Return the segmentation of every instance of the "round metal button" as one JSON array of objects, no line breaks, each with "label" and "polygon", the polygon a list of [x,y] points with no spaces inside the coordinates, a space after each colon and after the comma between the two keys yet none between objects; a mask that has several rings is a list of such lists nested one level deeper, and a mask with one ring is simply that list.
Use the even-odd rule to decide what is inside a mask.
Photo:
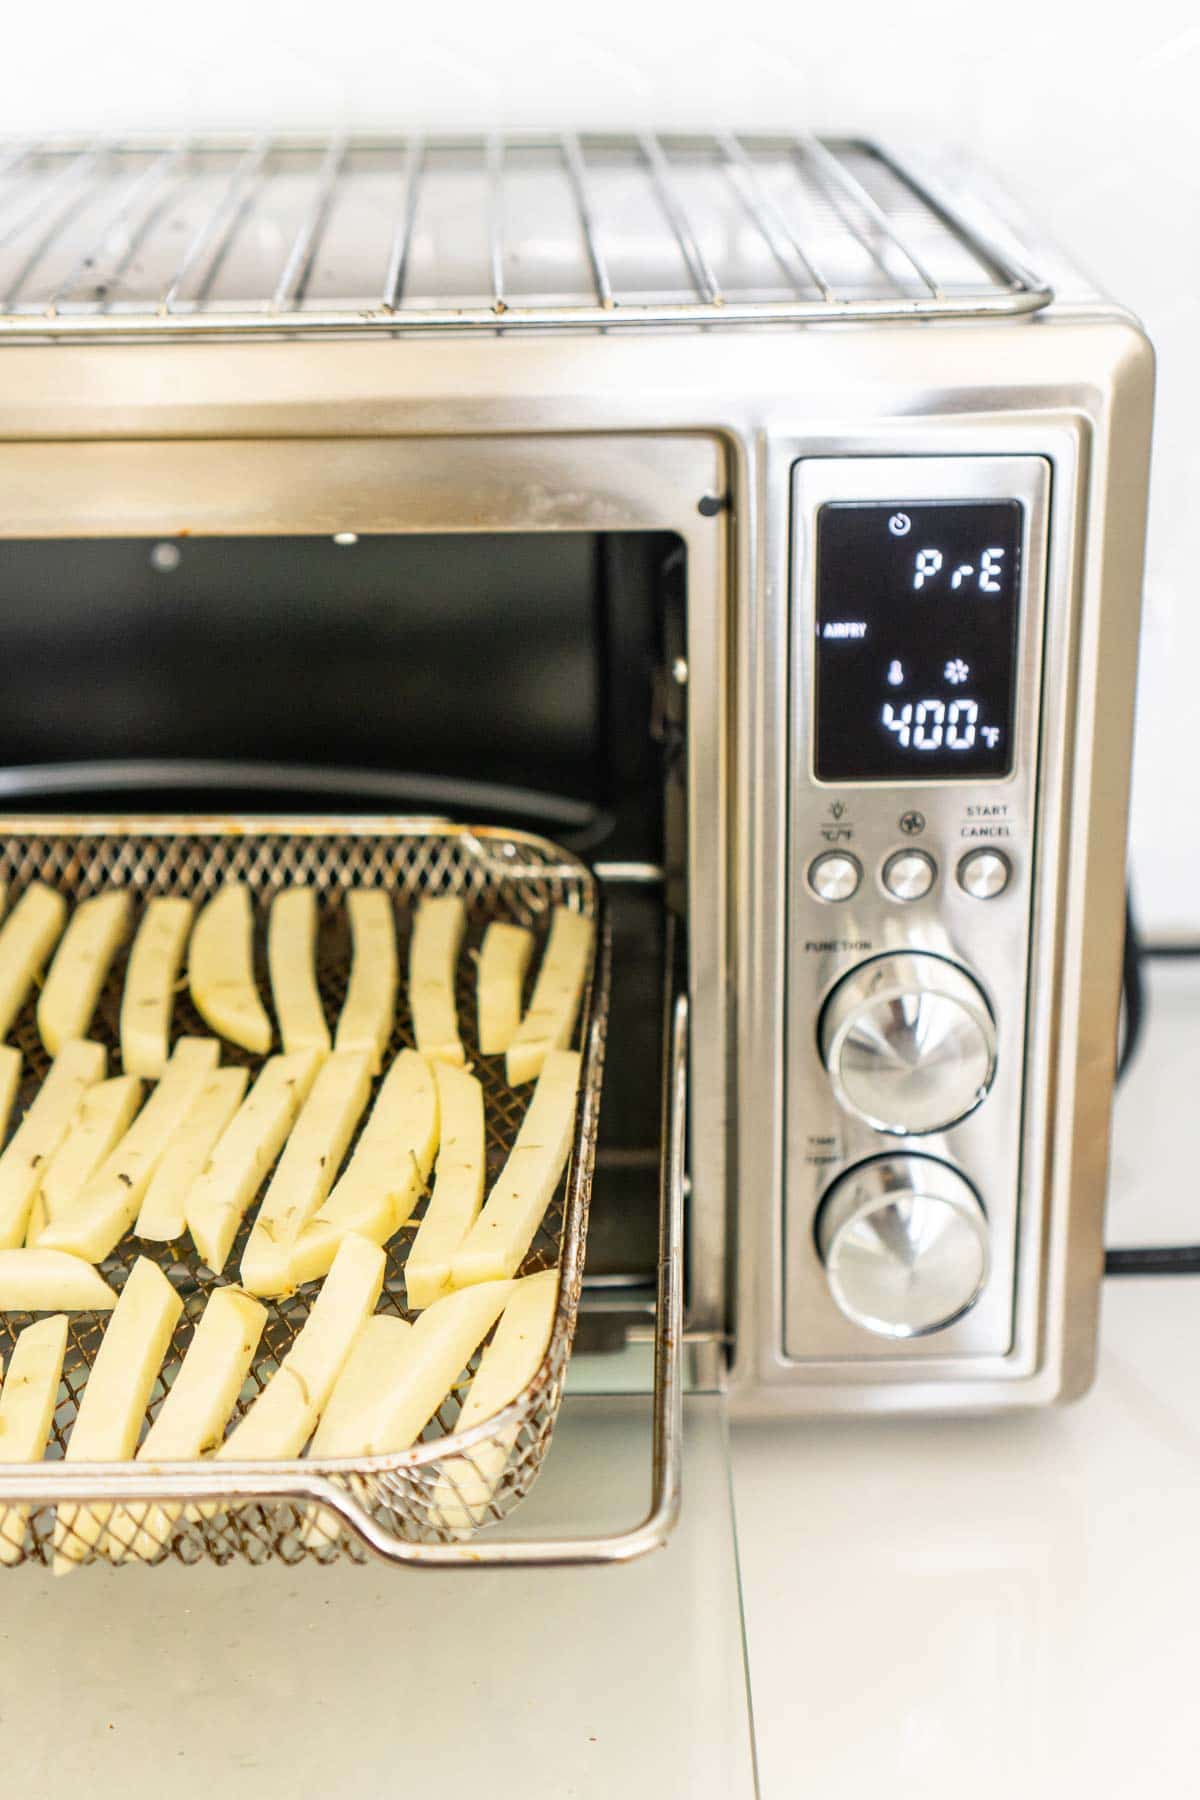
[{"label": "round metal button", "polygon": [[936,866],[932,857],[926,852],[914,848],[894,852],[884,864],[882,880],[887,892],[899,901],[913,901],[923,898],[933,887],[936,876]]},{"label": "round metal button", "polygon": [[958,864],[958,881],[963,890],[973,898],[986,900],[1000,895],[1008,886],[1012,873],[1010,861],[1001,851],[980,848],[967,853]]},{"label": "round metal button", "polygon": [[815,858],[809,867],[808,880],[813,893],[824,902],[840,902],[851,898],[860,886],[862,871],[857,859],[848,853],[835,851],[822,854]]}]

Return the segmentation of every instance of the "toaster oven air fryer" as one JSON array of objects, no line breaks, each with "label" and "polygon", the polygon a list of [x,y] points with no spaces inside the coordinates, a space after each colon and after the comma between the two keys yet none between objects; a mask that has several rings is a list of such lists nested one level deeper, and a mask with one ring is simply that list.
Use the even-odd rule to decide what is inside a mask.
[{"label": "toaster oven air fryer", "polygon": [[612,1008],[580,1353],[614,1371],[656,1344],[657,1499],[641,1535],[546,1553],[623,1556],[660,1538],[675,1505],[680,1381],[718,1386],[741,1413],[965,1411],[1047,1402],[1079,1394],[1093,1372],[1123,920],[1123,868],[1153,363],[1140,327],[1044,248],[1027,257],[972,178],[954,201],[871,144],[800,136],[595,136],[528,139],[15,146],[0,168],[0,794],[14,834],[33,816],[431,814],[527,827],[584,854],[603,878],[613,929]]}]

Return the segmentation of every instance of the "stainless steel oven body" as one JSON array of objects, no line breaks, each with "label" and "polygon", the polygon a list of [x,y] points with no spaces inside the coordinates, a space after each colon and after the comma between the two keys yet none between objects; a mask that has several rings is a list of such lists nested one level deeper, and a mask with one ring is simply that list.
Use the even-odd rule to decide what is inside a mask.
[{"label": "stainless steel oven body", "polygon": [[[742,312],[703,291],[713,252],[667,204],[677,197],[643,145],[665,215],[685,249],[701,314],[612,320],[609,278],[593,260],[600,317],[524,319],[514,301],[421,320],[261,314],[185,312],[9,311],[0,350],[0,538],[9,541],[408,536],[671,534],[685,557],[685,634],[660,671],[687,740],[682,806],[658,861],[612,863],[609,879],[662,888],[685,936],[690,1035],[688,1078],[687,1329],[696,1360],[743,1413],[966,1411],[1066,1399],[1086,1388],[1094,1362],[1123,918],[1125,833],[1152,388],[1152,354],[1134,320],[1081,288],[1056,301],[1018,282],[1005,306],[838,308],[832,296]],[[820,567],[822,518],[849,506],[879,525],[933,508],[1014,505],[1011,769],[930,777],[923,766],[869,779],[818,772],[815,731],[824,629],[865,630],[854,564],[841,564],[846,603],[833,618]],[[967,705],[941,686],[919,729],[966,739]],[[761,199],[756,227],[768,243],[783,227]],[[870,1096],[892,1092],[916,1111],[873,1109]],[[980,556],[961,567],[979,603]]]}]

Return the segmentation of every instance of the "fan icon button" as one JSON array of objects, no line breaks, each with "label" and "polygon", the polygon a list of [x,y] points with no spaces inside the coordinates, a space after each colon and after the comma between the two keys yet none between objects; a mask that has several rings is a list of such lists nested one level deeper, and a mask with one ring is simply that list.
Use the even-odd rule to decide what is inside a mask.
[{"label": "fan icon button", "polygon": [[944,668],[944,679],[953,685],[960,685],[967,680],[970,672],[968,664],[959,658],[948,660]]}]

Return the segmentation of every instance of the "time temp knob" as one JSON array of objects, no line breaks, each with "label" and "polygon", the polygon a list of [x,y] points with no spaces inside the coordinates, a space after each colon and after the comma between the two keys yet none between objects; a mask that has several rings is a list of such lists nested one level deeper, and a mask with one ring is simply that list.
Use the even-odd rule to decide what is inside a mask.
[{"label": "time temp knob", "polygon": [[837,984],[826,1003],[820,1021],[820,1048],[840,1103],[877,1130],[896,1135],[920,1135],[945,1129],[972,1111],[987,1094],[995,1072],[996,1038],[994,1017],[981,988],[961,967],[936,954],[915,951],[886,954],[858,966]]},{"label": "time temp knob", "polygon": [[911,1338],[942,1330],[971,1308],[986,1283],[990,1261],[987,1221],[976,1191],[956,1170],[930,1156],[892,1155],[866,1161],[843,1174],[826,1193],[816,1219],[817,1244],[835,1301],[844,1315],[869,1331],[892,1338]]}]

